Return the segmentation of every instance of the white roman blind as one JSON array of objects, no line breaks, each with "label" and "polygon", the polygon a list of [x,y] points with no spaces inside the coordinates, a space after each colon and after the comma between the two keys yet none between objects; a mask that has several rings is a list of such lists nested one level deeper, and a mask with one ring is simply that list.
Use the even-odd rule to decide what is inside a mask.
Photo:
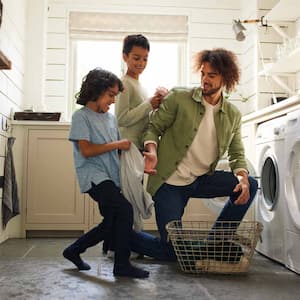
[{"label": "white roman blind", "polygon": [[188,17],[181,15],[150,15],[146,14],[106,13],[84,12],[70,12],[69,25],[71,38],[80,38],[84,37],[89,38],[123,39],[126,34],[143,34],[150,38],[178,41],[187,39],[188,27]]}]

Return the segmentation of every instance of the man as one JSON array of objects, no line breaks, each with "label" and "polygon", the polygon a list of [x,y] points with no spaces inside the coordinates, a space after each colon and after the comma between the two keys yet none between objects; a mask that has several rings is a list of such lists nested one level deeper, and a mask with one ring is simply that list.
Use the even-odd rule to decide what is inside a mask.
[{"label": "man", "polygon": [[[247,166],[241,136],[241,114],[235,106],[228,102],[223,92],[231,92],[239,81],[239,70],[236,57],[232,52],[224,49],[203,50],[195,56],[195,70],[201,74],[201,87],[191,88],[175,88],[166,96],[159,109],[152,114],[148,128],[144,135],[145,150],[145,172],[150,174],[148,184],[148,190],[151,194],[155,203],[156,222],[160,233],[160,239],[145,233],[133,233],[132,246],[136,252],[142,253],[161,260],[175,260],[176,258],[172,245],[168,241],[165,227],[168,222],[181,219],[189,198],[211,198],[229,195],[229,199],[218,217],[216,221],[241,221],[254,198],[257,190],[257,184],[256,180],[248,176]],[[219,159],[227,152],[232,172],[214,171]]]}]

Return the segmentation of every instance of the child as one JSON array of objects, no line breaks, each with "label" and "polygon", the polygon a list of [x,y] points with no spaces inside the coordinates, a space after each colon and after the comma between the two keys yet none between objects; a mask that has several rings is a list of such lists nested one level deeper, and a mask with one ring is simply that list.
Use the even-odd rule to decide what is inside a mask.
[{"label": "child", "polygon": [[130,252],[130,238],[133,222],[133,212],[131,204],[125,198],[120,191],[119,164],[118,150],[129,150],[131,142],[126,139],[119,139],[116,119],[112,114],[108,113],[109,107],[115,100],[116,95],[123,90],[122,82],[113,73],[97,68],[88,73],[83,80],[80,92],[76,97],[77,103],[84,106],[73,114],[69,139],[73,142],[74,161],[81,192],[89,194],[91,198],[97,202],[103,219],[102,223],[85,234],[64,250],[63,256],[75,264],[79,270],[89,270],[90,266],[81,259],[80,255],[88,248],[113,235],[115,243],[115,258],[113,272],[114,276],[124,276],[136,278],[145,278],[149,276],[149,272],[135,267],[129,262]]},{"label": "child", "polygon": [[164,87],[159,87],[152,98],[148,99],[145,91],[139,81],[139,77],[146,67],[150,46],[147,38],[139,34],[137,35],[128,35],[123,42],[123,58],[127,65],[127,71],[122,80],[124,87],[124,91],[118,98],[115,109],[120,132],[122,138],[127,138],[137,146],[141,151],[143,148],[141,141],[141,137],[146,125],[147,125],[149,112],[158,108],[163,98],[168,92]]}]

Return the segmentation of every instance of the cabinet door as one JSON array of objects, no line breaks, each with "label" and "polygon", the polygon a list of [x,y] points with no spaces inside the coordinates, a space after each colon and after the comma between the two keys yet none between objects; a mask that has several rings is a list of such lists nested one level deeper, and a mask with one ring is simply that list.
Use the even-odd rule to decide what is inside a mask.
[{"label": "cabinet door", "polygon": [[84,224],[85,211],[84,198],[80,193],[76,177],[73,159],[72,144],[68,140],[68,130],[34,130],[28,130],[28,159],[26,185],[26,202],[27,206],[26,213],[26,224],[36,223],[43,224],[53,224],[50,229],[65,229],[58,224]]}]

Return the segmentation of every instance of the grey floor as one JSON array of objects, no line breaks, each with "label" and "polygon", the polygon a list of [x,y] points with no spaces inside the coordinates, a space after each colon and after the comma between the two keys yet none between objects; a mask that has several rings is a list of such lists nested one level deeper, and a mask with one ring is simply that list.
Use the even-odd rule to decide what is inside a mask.
[{"label": "grey floor", "polygon": [[144,280],[112,277],[112,259],[101,256],[101,245],[88,250],[83,256],[88,263],[92,266],[92,270],[80,272],[74,269],[72,264],[64,259],[61,255],[62,250],[74,239],[58,238],[44,239],[36,238],[34,239],[10,239],[0,245],[0,300],[13,299],[83,299],[140,299],[144,300],[151,299],[204,299],[229,299],[240,300],[253,299],[257,300],[264,299],[300,299],[300,276],[288,270],[281,265],[273,262],[258,254],[255,254],[248,273],[244,275],[191,275],[181,272],[177,263],[161,263],[150,259],[134,260],[135,264],[143,267],[151,272],[150,278]]}]

